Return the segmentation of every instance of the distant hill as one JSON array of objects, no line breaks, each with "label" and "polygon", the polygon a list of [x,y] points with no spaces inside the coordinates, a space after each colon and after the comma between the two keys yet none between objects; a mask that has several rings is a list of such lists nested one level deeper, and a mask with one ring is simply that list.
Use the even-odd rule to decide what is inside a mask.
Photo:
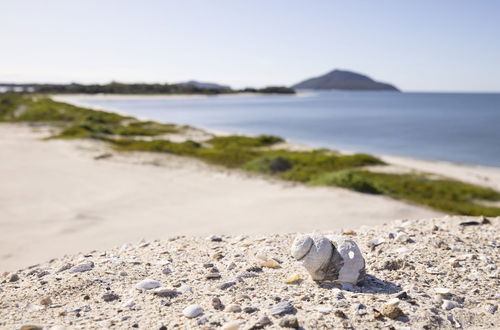
[{"label": "distant hill", "polygon": [[208,89],[224,89],[231,90],[230,86],[217,84],[216,83],[202,82],[197,81],[193,80],[190,80],[190,81],[178,83],[177,85],[186,86],[192,86],[197,88]]},{"label": "distant hill", "polygon": [[307,89],[330,90],[334,89],[341,90],[362,90],[385,91],[399,91],[399,89],[390,84],[375,81],[369,77],[361,74],[349,71],[339,70],[336,69],[324,75],[317,77],[305,80],[292,86],[295,89]]}]

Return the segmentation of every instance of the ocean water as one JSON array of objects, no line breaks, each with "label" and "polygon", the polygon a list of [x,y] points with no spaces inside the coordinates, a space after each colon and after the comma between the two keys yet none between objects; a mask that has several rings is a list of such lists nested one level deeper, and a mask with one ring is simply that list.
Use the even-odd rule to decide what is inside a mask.
[{"label": "ocean water", "polygon": [[200,97],[161,98],[157,97],[74,97],[76,102],[153,120],[190,125],[215,130],[246,134],[271,134],[281,136],[291,141],[342,150],[455,162],[460,163],[488,165],[500,167],[500,94],[416,93],[370,92],[333,92],[304,92],[297,95],[231,95]]}]

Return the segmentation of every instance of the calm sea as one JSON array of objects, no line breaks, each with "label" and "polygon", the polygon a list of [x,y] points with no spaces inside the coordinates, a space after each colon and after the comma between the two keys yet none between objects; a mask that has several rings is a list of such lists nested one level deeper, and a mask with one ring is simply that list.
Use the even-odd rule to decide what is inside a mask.
[{"label": "calm sea", "polygon": [[77,102],[153,120],[191,125],[215,130],[246,134],[270,134],[282,136],[294,142],[335,149],[474,164],[500,166],[500,94],[405,93],[379,92],[304,92],[294,96],[282,95],[235,95],[192,98],[127,98],[119,97],[73,98]]}]

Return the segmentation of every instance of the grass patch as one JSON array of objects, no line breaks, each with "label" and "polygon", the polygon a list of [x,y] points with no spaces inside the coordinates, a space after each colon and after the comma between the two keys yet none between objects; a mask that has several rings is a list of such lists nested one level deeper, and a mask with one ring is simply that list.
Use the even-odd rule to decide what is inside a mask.
[{"label": "grass patch", "polygon": [[376,186],[374,186],[372,181],[366,178],[360,171],[346,170],[342,170],[336,172],[326,173],[322,175],[318,176],[314,179],[310,181],[310,185],[332,185],[353,190],[364,193],[374,194],[378,194],[383,193],[378,190]]},{"label": "grass patch", "polygon": [[79,107],[64,103],[59,102],[43,97],[24,97],[25,110],[16,117],[11,120],[14,121],[43,122],[85,123],[108,124],[118,125],[124,120],[132,118],[117,114],[101,111],[88,109]]},{"label": "grass patch", "polygon": [[23,104],[24,100],[22,96],[18,94],[12,93],[7,93],[0,95],[0,121],[5,121],[10,120],[13,116],[16,110]]},{"label": "grass patch", "polygon": [[347,170],[338,172],[327,173],[316,178],[310,184],[321,185],[333,185],[362,192],[383,194],[396,198],[410,201],[452,214],[456,214],[476,216],[482,215],[487,216],[499,216],[500,208],[481,205],[474,202],[478,200],[487,201],[500,201],[500,193],[492,189],[477,186],[453,180],[439,179],[430,179],[422,175],[408,174],[398,174],[376,173],[358,170]]},{"label": "grass patch", "polygon": [[111,123],[102,123],[91,121],[84,121],[86,122],[77,123],[63,129],[61,133],[54,137],[61,138],[90,138],[98,136],[101,137],[109,135],[115,135],[127,137],[140,136],[154,136],[171,133],[178,133],[179,131],[174,125],[146,122],[133,122],[127,125]]},{"label": "grass patch", "polygon": [[272,156],[263,156],[253,159],[246,163],[243,167],[246,170],[253,172],[268,174],[272,175],[290,170],[293,166],[292,162],[288,158],[277,155]]},{"label": "grass patch", "polygon": [[109,139],[108,141],[112,143],[117,150],[124,151],[138,151],[161,152],[179,155],[184,156],[194,156],[201,147],[199,143],[189,140],[181,143],[177,143],[166,140],[159,139],[150,141],[145,141],[130,139]]},{"label": "grass patch", "polygon": [[267,151],[265,155],[282,157],[288,160],[293,166],[288,170],[280,173],[280,177],[287,180],[303,182],[307,182],[324,173],[349,168],[353,168],[372,165],[380,165],[384,164],[381,160],[373,156],[364,154],[344,155],[337,155],[325,150],[320,149],[318,150],[297,152],[281,150],[271,151]]},{"label": "grass patch", "polygon": [[12,93],[0,95],[0,120],[15,122],[36,122],[59,123],[66,126],[56,138],[102,138],[108,135],[115,135],[128,137],[135,136],[154,136],[171,133],[177,133],[180,131],[174,125],[168,124],[163,124],[150,121],[139,121],[131,117],[108,112],[84,108],[56,101],[46,97],[26,96]]},{"label": "grass patch", "polygon": [[282,138],[274,136],[268,135],[262,135],[255,137],[236,135],[226,136],[214,137],[206,142],[210,144],[215,148],[221,149],[244,148],[253,148],[270,146],[280,142],[285,142]]}]

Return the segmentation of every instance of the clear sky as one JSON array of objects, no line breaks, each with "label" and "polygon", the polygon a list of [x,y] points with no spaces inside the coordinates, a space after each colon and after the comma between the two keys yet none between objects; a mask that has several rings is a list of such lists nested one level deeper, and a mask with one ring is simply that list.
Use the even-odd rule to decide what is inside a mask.
[{"label": "clear sky", "polygon": [[250,0],[179,0],[175,1],[131,0],[0,0],[0,81],[35,82],[107,82],[114,80],[129,82],[177,82],[191,79],[224,83],[236,87],[274,85],[286,85],[339,68],[360,72],[382,81],[390,82],[406,91],[500,91],[500,0],[418,0],[414,1],[392,0],[338,1]]}]

